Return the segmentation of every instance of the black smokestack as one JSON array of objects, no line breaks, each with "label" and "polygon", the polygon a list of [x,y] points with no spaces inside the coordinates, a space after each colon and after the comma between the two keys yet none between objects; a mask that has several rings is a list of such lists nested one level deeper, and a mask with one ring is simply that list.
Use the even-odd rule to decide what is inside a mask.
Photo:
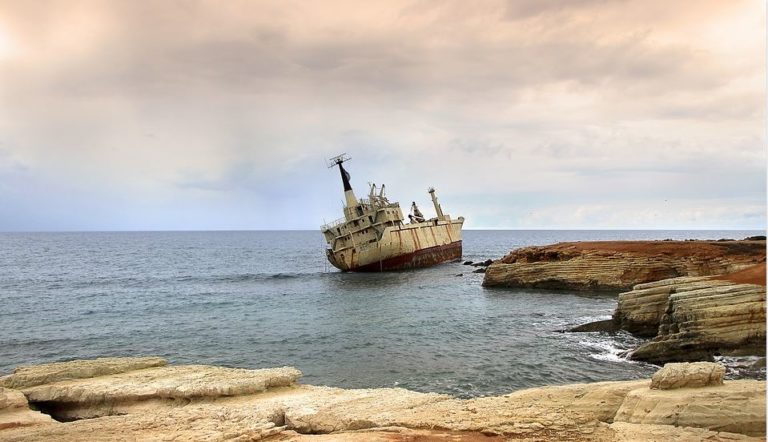
[{"label": "black smokestack", "polygon": [[352,190],[352,188],[350,184],[350,175],[343,167],[342,163],[338,163],[339,166],[345,192],[351,190]]}]

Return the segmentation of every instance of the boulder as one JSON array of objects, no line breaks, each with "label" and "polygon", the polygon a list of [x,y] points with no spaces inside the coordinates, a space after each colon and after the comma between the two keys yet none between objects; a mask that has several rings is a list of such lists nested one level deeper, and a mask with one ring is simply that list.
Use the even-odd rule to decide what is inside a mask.
[{"label": "boulder", "polygon": [[669,363],[655,373],[652,378],[650,388],[652,389],[667,390],[682,388],[696,388],[719,385],[723,385],[723,379],[726,371],[724,366],[716,363],[702,362],[694,363]]}]

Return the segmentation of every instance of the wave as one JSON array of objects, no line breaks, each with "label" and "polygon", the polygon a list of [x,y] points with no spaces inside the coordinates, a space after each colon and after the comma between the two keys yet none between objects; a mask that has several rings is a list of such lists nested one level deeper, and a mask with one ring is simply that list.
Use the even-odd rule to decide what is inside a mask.
[{"label": "wave", "polygon": [[311,276],[314,274],[290,273],[243,273],[245,274],[225,275],[206,277],[200,279],[221,282],[240,282],[255,281],[272,280],[293,279]]}]

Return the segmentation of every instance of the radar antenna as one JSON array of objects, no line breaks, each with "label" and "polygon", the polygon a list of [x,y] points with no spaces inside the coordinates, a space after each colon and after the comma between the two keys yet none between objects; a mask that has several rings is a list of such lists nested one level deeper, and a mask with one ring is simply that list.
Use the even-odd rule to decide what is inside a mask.
[{"label": "radar antenna", "polygon": [[344,162],[351,160],[351,157],[345,153],[341,153],[343,154],[333,157],[326,161],[327,168],[331,168]]}]

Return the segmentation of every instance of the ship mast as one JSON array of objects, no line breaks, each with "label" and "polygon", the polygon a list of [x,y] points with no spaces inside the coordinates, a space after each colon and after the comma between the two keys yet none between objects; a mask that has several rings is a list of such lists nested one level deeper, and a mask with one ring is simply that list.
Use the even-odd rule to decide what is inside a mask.
[{"label": "ship mast", "polygon": [[342,180],[346,202],[345,211],[347,218],[354,217],[354,210],[359,204],[359,203],[352,189],[350,182],[350,174],[344,169],[342,164],[352,159],[345,153],[329,159],[329,168],[336,166],[338,166]]},{"label": "ship mast", "polygon": [[445,218],[444,214],[435,194],[435,190],[432,186],[427,190],[430,195],[437,215],[437,219],[440,220],[444,220]]}]

